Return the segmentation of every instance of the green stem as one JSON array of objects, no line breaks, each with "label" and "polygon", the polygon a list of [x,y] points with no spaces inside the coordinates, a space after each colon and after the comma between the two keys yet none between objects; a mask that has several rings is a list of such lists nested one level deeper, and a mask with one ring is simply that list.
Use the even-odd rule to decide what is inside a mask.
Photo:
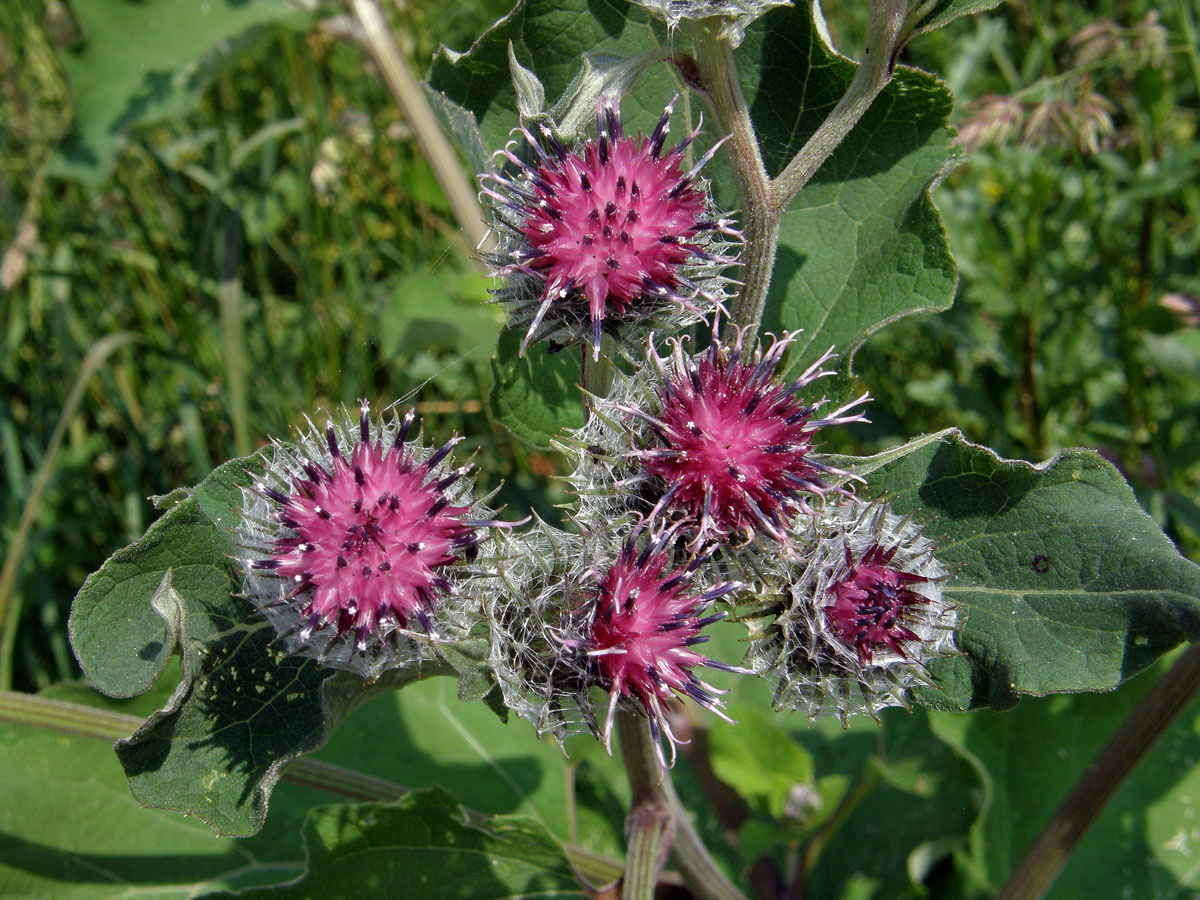
[{"label": "green stem", "polygon": [[616,723],[619,744],[633,795],[627,830],[629,837],[629,852],[623,898],[651,897],[654,885],[658,880],[669,851],[686,885],[699,900],[747,900],[719,868],[693,826],[674,789],[668,774],[662,764],[645,718],[619,710]]},{"label": "green stem", "polygon": [[746,244],[742,259],[744,265],[742,290],[732,306],[727,338],[737,326],[750,326],[750,338],[758,330],[764,313],[777,249],[782,218],[793,200],[845,138],[891,79],[896,54],[902,42],[907,10],[907,0],[873,0],[863,58],[844,97],[775,180],[768,175],[757,140],[731,47],[705,19],[694,23],[693,44],[701,85],[707,94],[721,129],[730,136],[730,149],[743,205],[743,227]]},{"label": "green stem", "polygon": [[[145,720],[135,716],[18,692],[0,690],[0,721],[41,728],[60,733],[109,741],[123,740],[137,730]],[[285,781],[322,790],[356,801],[387,801],[396,799],[408,792],[405,788],[382,779],[315,760],[305,758],[292,761],[285,768],[282,776]]]},{"label": "green stem", "polygon": [[93,344],[84,358],[79,373],[66,400],[23,507],[22,514],[0,572],[0,625],[3,629],[0,635],[0,691],[12,687],[12,650],[15,644],[19,606],[12,603],[20,566],[42,496],[50,481],[59,448],[69,423],[74,416],[95,373],[111,353],[134,338],[129,333],[117,333],[104,337]]},{"label": "green stem", "polygon": [[700,900],[747,900],[744,894],[732,883],[718,866],[692,824],[687,812],[683,807],[668,778],[665,788],[673,807],[676,826],[676,836],[672,851],[675,864],[691,892]]},{"label": "green stem", "polygon": [[646,718],[624,711],[619,711],[616,722],[618,741],[632,792],[631,807],[626,822],[628,850],[622,894],[623,900],[653,900],[655,886],[671,849],[675,834],[674,808],[665,786],[670,783],[661,763]]},{"label": "green stem", "polygon": [[713,19],[693,22],[694,53],[701,83],[708,97],[721,131],[729,135],[729,146],[743,206],[743,226],[745,240],[743,282],[739,296],[731,309],[730,328],[751,325],[756,330],[762,317],[777,248],[780,216],[771,211],[771,182],[764,163],[741,85],[737,66],[729,43],[719,37]]},{"label": "green stem", "polygon": [[1039,900],[1049,890],[1077,845],[1123,782],[1191,700],[1200,686],[1200,646],[1193,646],[1184,652],[1131,713],[1085,771],[1012,874],[996,900]]},{"label": "green stem", "polygon": [[891,78],[907,8],[906,0],[872,0],[870,16],[862,60],[848,89],[835,108],[771,185],[771,208],[782,215],[796,195],[810,180],[857,123]]},{"label": "green stem", "polygon": [[[601,339],[601,348],[599,358],[595,360],[593,346],[589,343],[582,343],[580,347],[580,385],[586,393],[598,398],[607,398],[612,385],[614,371],[612,359],[617,347],[615,341],[610,335],[603,335]],[[584,417],[590,416],[591,400],[585,395],[582,399]]]}]

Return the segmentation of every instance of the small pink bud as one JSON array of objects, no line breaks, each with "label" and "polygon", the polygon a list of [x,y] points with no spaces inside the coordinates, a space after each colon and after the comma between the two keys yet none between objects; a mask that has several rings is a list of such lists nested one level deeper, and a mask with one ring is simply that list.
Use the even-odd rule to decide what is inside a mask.
[{"label": "small pink bud", "polygon": [[684,568],[672,568],[670,558],[671,536],[661,536],[639,553],[632,539],[624,545],[615,562],[597,577],[597,592],[587,653],[593,660],[598,681],[610,692],[610,702],[602,736],[609,745],[616,706],[621,697],[633,700],[646,711],[656,743],[665,732],[674,755],[675,738],[667,720],[667,704],[676,697],[689,698],[725,719],[718,694],[724,693],[700,680],[691,670],[700,666],[736,672],[744,671],[713,660],[691,648],[709,640],[702,628],[725,617],[725,612],[705,614],[709,603],[737,589],[738,585],[726,582],[695,595],[689,589],[691,574],[703,560],[697,559]]}]

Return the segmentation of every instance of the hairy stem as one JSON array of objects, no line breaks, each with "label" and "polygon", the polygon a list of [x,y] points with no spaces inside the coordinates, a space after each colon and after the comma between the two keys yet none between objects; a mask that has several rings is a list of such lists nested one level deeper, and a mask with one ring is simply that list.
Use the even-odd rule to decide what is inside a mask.
[{"label": "hairy stem", "polygon": [[771,209],[781,216],[796,195],[811,179],[860,119],[891,78],[907,9],[906,0],[872,0],[870,16],[862,60],[848,89],[835,108],[771,185]]},{"label": "hairy stem", "polygon": [[721,130],[730,136],[730,148],[743,205],[743,229],[746,242],[743,258],[742,288],[730,311],[732,316],[726,331],[730,339],[735,328],[750,326],[751,338],[762,322],[777,250],[782,218],[793,200],[854,127],[891,78],[897,53],[903,41],[907,9],[907,0],[871,0],[871,12],[863,58],[846,93],[826,119],[775,180],[769,176],[756,138],[731,46],[719,38],[709,19],[693,23],[694,51],[701,89],[707,94]]},{"label": "hairy stem", "polygon": [[717,865],[695,829],[668,779],[667,791],[675,811],[676,835],[673,850],[673,859],[689,889],[700,900],[748,900],[745,896],[725,875]]},{"label": "hairy stem", "polygon": [[619,743],[632,793],[631,806],[626,822],[628,850],[622,896],[624,900],[652,900],[656,883],[670,851],[675,835],[674,808],[667,790],[669,780],[662,766],[646,719],[623,710],[618,713],[616,724]]},{"label": "hairy stem", "polygon": [[730,328],[751,325],[757,328],[763,313],[778,241],[779,217],[770,207],[771,186],[741,86],[737,67],[730,44],[718,37],[715,19],[693,22],[693,41],[700,82],[709,99],[720,130],[729,136],[729,146],[743,204],[743,224],[746,246],[743,255],[743,286],[731,310]]},{"label": "hairy stem", "polygon": [[1195,695],[1200,685],[1200,645],[1187,649],[1130,714],[1085,771],[1016,868],[995,900],[1039,900],[1049,890],[1077,845],[1123,782]]}]

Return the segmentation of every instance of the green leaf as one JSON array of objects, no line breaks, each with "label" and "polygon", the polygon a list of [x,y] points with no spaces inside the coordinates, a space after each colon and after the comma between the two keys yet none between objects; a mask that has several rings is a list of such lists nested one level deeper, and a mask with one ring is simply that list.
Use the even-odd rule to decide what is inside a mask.
[{"label": "green leaf", "polygon": [[[326,794],[289,784],[278,789],[271,823],[255,838],[239,840],[216,838],[201,820],[141,808],[126,788],[124,775],[107,742],[53,733],[29,726],[0,723],[0,895],[9,898],[72,900],[110,900],[114,897],[139,895],[183,900],[206,890],[235,889],[287,881],[303,872],[303,855],[298,833],[307,808]],[[82,702],[85,692],[75,691],[70,699]]]},{"label": "green leaf", "polygon": [[[953,101],[945,85],[929,74],[900,65],[889,85],[794,201],[782,220],[779,248],[763,321],[764,331],[805,330],[789,356],[789,371],[805,366],[832,344],[849,359],[868,336],[903,316],[949,308],[957,280],[940,217],[930,198],[931,185],[945,169],[952,153],[947,119]],[[810,3],[798,2],[794,8],[774,10],[753,25],[736,54],[744,90],[769,175],[777,175],[830,113],[853,78],[856,64],[829,51],[814,27]]]},{"label": "green leaf", "polygon": [[551,354],[542,343],[531,345],[523,357],[518,356],[523,334],[507,329],[499,335],[496,355],[492,361],[493,383],[489,399],[492,415],[522,440],[541,448],[548,448],[564,428],[577,429],[584,424],[580,388],[580,361],[578,348],[569,348]]},{"label": "green leaf", "polygon": [[486,303],[486,290],[477,270],[459,273],[446,265],[436,271],[418,271],[400,278],[390,290],[382,309],[379,324],[379,339],[384,354],[389,357],[411,357],[426,351],[452,351],[468,357],[485,358],[492,352],[501,326],[502,316],[498,309]]},{"label": "green leaf", "polygon": [[963,656],[934,662],[931,670],[942,689],[921,691],[918,700],[935,708],[1012,707],[1022,694],[1110,690],[1182,641],[1200,640],[1200,568],[1184,558],[1137,504],[1134,494],[1115,468],[1091,451],[1069,450],[1041,465],[1005,460],[954,433],[869,473],[862,496],[888,496],[898,514],[914,514],[935,542],[937,558],[950,570],[944,593],[965,621],[956,639]]},{"label": "green leaf", "polygon": [[122,139],[135,124],[184,112],[214,78],[264,38],[271,24],[285,19],[306,20],[288,0],[109,0],[76,0],[71,5],[87,38],[82,46],[63,53],[63,61],[74,95],[75,126],[60,146],[52,168],[54,174],[96,184],[106,176]]},{"label": "green leaf", "polygon": [[432,109],[443,128],[463,153],[470,168],[477,172],[486,171],[489,166],[490,152],[477,124],[474,114],[448,99],[445,95],[422,82],[422,89]]},{"label": "green leaf", "polygon": [[[455,53],[444,48],[435,58],[427,78],[432,88],[475,116],[487,147],[498,150],[509,138],[509,131],[518,124],[517,103],[509,68],[509,42],[520,59],[529,59],[532,73],[542,82],[546,98],[556,98],[555,118],[582,121],[589,98],[594,116],[594,91],[631,85],[631,79],[645,71],[667,46],[665,27],[639,8],[619,0],[520,0],[509,14],[494,24],[466,53]],[[628,125],[648,132],[673,94],[685,88],[672,68],[655,69],[655,77],[643,80],[621,109]]]},{"label": "green leaf", "polygon": [[975,14],[992,9],[1000,5],[1001,0],[941,0],[932,5],[931,9],[909,24],[912,34],[921,34],[937,29],[962,16]]},{"label": "green leaf", "polygon": [[303,878],[289,886],[243,892],[236,896],[267,900],[360,898],[366,895],[381,897],[461,898],[465,900],[513,900],[520,897],[583,897],[560,844],[537,823],[522,819],[482,816],[468,812],[445,792],[437,788],[409,795],[393,804],[364,804],[314,809],[303,829],[309,865]]},{"label": "green leaf", "polygon": [[[1113,694],[1101,696],[1062,696],[1024,702],[1017,709],[1001,714],[984,710],[972,716],[931,713],[933,731],[973,765],[985,783],[985,806],[958,861],[968,887],[967,896],[994,896],[1079,777],[1110,736],[1166,668],[1160,664]],[[1200,888],[1200,869],[1196,867],[1195,799],[1200,793],[1200,769],[1194,764],[1200,752],[1200,700],[1196,697],[1122,785],[1075,850],[1047,896],[1048,900],[1115,895],[1114,884],[1128,897],[1193,897]]]},{"label": "green leaf", "polygon": [[[145,805],[191,813],[226,835],[254,834],[263,824],[271,792],[285,763],[324,744],[333,728],[368,691],[360,677],[320,668],[314,660],[285,656],[274,640],[274,631],[249,602],[234,596],[241,586],[232,561],[238,554],[233,532],[242,502],[240,489],[259,460],[234,460],[220,467],[150,528],[142,539],[116,554],[86,581],[73,605],[69,628],[72,645],[85,672],[100,691],[124,698],[149,690],[178,646],[183,677],[167,705],[116,748],[135,797]],[[370,687],[376,691],[432,673],[430,669],[394,676]]]},{"label": "green leaf", "polygon": [[738,790],[755,808],[776,818],[783,818],[784,810],[797,787],[810,789],[813,778],[813,761],[811,755],[778,726],[777,716],[768,711],[748,706],[736,710],[737,729],[712,729],[709,734],[712,767],[717,776],[727,784],[736,785]]},{"label": "green leaf", "polygon": [[540,81],[534,73],[521,65],[517,58],[511,42],[508,47],[510,71],[516,95],[517,107],[521,116],[528,118],[538,116],[543,112],[545,105],[545,97],[544,88]]},{"label": "green leaf", "polygon": [[569,760],[550,739],[538,740],[530,723],[512,715],[506,725],[483,703],[460,702],[454,681],[438,677],[414,684],[399,692],[387,692],[368,701],[336,729],[328,744],[315,755],[318,759],[416,789],[439,785],[447,787],[468,807],[489,814],[513,814],[535,819],[556,835],[570,834],[568,784],[573,785],[579,845],[591,851],[614,855],[622,846],[620,828],[628,798],[619,762],[605,754],[601,745],[588,735],[568,741]]},{"label": "green leaf", "polygon": [[[807,883],[807,896],[838,898],[861,896],[879,900],[902,900],[924,895],[920,885],[932,866],[966,843],[966,835],[980,808],[979,775],[932,734],[928,714],[920,709],[911,714],[891,708],[882,714],[882,728],[866,718],[853,719],[849,731],[830,718],[816,724],[806,743],[812,747],[820,782],[845,779],[850,789],[835,802],[826,802],[814,826],[832,830]],[[856,895],[863,885],[871,885],[871,890]]]}]

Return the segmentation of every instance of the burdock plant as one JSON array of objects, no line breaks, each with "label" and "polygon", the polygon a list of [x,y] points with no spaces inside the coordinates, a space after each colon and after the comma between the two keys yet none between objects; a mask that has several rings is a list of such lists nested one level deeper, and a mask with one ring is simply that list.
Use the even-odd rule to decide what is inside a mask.
[{"label": "burdock plant", "polygon": [[[341,414],[217,470],[83,586],[72,615],[72,641],[87,675],[121,697],[148,689],[178,647],[183,680],[166,706],[118,748],[139,800],[196,814],[231,835],[256,831],[281,775],[364,799],[396,800],[311,813],[307,872],[280,890],[288,896],[442,890],[460,898],[590,893],[650,900],[659,886],[706,900],[743,900],[742,874],[760,900],[833,892],[944,897],[946,885],[995,885],[975,849],[992,838],[975,773],[984,755],[910,778],[925,756],[895,758],[894,708],[954,711],[1015,705],[1022,695],[1109,690],[1184,639],[1200,639],[1200,575],[1142,513],[1118,472],[1091,452],[1069,451],[1043,465],[1006,461],[948,431],[894,444],[903,417],[871,407],[882,428],[865,437],[867,389],[851,369],[856,348],[896,317],[949,305],[955,277],[929,188],[950,157],[949,94],[937,79],[899,64],[907,41],[980,4],[872,0],[859,65],[837,54],[816,3],[523,1],[467,53],[439,55],[427,94],[477,166],[490,233],[478,250],[509,319],[494,362],[489,409],[497,422],[541,447],[563,449],[572,495],[560,518],[507,528],[474,492],[471,464],[451,460],[458,440],[427,446],[413,414]],[[572,758],[554,771],[537,745],[518,753],[492,713],[468,727],[448,693],[402,709],[405,730],[369,743],[371,773],[470,793],[480,811],[329,768],[284,765],[321,746],[350,710],[378,692],[441,675],[456,677],[458,698],[525,719]],[[703,794],[716,810],[696,819],[733,844],[716,864],[671,785],[676,754],[687,758],[689,804]],[[352,0],[355,26],[401,95],[403,83],[372,0]],[[902,729],[949,756],[976,741],[917,712]],[[631,783],[625,829],[593,830],[626,795],[607,781],[604,747],[620,758]],[[913,833],[882,836],[871,804],[884,781],[894,817],[911,803]],[[867,773],[852,785],[861,734],[842,740],[839,726],[871,726],[883,723]],[[1164,728],[1177,691],[1138,719],[1138,748]],[[775,733],[752,680],[765,679],[778,710],[801,712]],[[422,746],[448,750],[462,743],[480,766],[418,759]],[[556,791],[570,800],[568,815],[542,815],[536,804]],[[1121,777],[1101,757],[1083,789]],[[283,865],[252,868],[262,882],[298,877]],[[838,453],[856,441],[880,444],[872,457]],[[1041,877],[1063,860],[1034,857],[1027,870]],[[821,755],[804,749],[807,722],[820,732]],[[943,821],[948,808],[972,828],[970,838]],[[1018,877],[1006,900],[1038,896]],[[517,806],[543,821],[492,818]],[[522,476],[511,495],[527,502],[530,480]],[[1058,854],[1065,825],[1041,844]],[[543,824],[562,821],[569,833],[555,838]],[[496,791],[474,789],[498,772]]]}]

